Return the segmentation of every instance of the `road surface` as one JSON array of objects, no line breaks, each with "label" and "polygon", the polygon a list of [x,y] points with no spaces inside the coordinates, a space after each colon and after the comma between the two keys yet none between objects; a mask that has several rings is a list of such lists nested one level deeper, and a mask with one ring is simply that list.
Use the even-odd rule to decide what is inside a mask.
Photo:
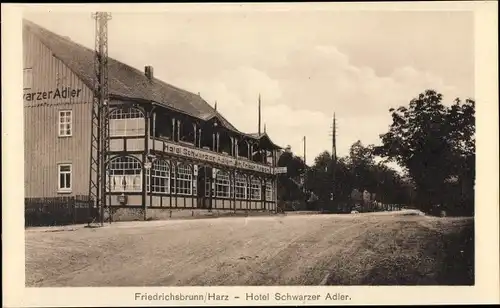
[{"label": "road surface", "polygon": [[471,219],[436,218],[389,213],[390,214],[302,215],[224,218],[117,223],[100,228],[77,228],[73,230],[30,229],[26,231],[26,286],[58,287],[69,286],[79,287],[102,286],[215,286],[248,285],[393,284],[427,284],[450,283],[445,279],[468,283],[473,272],[465,264],[468,259],[454,265],[453,277],[443,278],[443,264],[448,262],[450,255],[466,249],[459,245],[447,246],[443,239],[445,234],[458,234],[473,225]]}]

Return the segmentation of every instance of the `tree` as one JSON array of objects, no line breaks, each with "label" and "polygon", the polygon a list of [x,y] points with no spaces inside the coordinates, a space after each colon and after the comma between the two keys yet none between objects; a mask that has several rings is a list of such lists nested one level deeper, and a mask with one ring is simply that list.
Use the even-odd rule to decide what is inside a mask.
[{"label": "tree", "polygon": [[287,167],[287,174],[280,174],[278,177],[278,195],[280,200],[287,201],[304,201],[306,197],[305,197],[299,184],[296,179],[300,176],[304,174],[306,167],[304,161],[299,157],[294,155],[288,147],[287,150],[280,157],[278,161],[278,166],[283,167]]},{"label": "tree", "polygon": [[330,194],[332,193],[333,185],[333,179],[331,165],[332,164],[331,155],[328,151],[324,151],[315,158],[313,166],[308,170],[307,177],[307,188],[317,196],[318,200],[317,205],[320,207],[324,208],[330,198]]},{"label": "tree", "polygon": [[365,147],[359,139],[350,148],[348,160],[352,174],[352,179],[354,187],[362,191],[366,190],[373,191],[376,187],[377,183],[377,179],[375,177],[374,163],[373,155],[373,151],[371,146]]},{"label": "tree", "polygon": [[319,198],[318,204],[324,209],[338,210],[347,203],[354,204],[353,193],[357,191],[362,193],[366,191],[370,193],[372,199],[374,195],[378,201],[390,203],[410,203],[410,195],[400,175],[394,170],[382,164],[375,164],[373,154],[372,146],[364,146],[359,140],[351,146],[349,156],[338,159],[336,162],[332,161],[331,154],[327,151],[322,152],[316,157],[313,166],[309,169],[307,187],[313,191]]},{"label": "tree", "polygon": [[[397,109],[390,109],[392,121],[389,131],[381,136],[382,145],[374,148],[374,154],[397,162],[406,169],[416,186],[417,194],[417,200],[423,210],[431,210],[432,206],[436,204],[443,205],[447,203],[446,192],[450,176],[456,176],[460,178],[460,182],[464,183],[469,181],[473,173],[475,158],[475,147],[474,134],[475,128],[474,101],[468,100],[463,104],[457,99],[452,107],[446,107],[442,102],[442,95],[433,90],[428,90],[411,100],[408,107],[401,106]],[[465,186],[470,188],[470,184],[461,184]]]}]

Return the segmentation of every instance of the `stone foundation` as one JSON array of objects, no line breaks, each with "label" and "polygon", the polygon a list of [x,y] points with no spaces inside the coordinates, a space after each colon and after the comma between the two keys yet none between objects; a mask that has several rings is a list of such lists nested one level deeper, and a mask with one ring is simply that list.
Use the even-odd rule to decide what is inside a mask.
[{"label": "stone foundation", "polygon": [[[230,210],[223,210],[215,209],[211,211],[204,209],[182,209],[160,208],[147,208],[146,213],[146,220],[159,220],[182,219],[212,218],[221,217],[240,216],[238,217],[255,216],[266,216],[273,215],[276,213],[264,210],[260,211]],[[131,221],[144,220],[144,210],[141,208],[116,208],[112,210],[112,221]]]},{"label": "stone foundation", "polygon": [[144,210],[141,208],[112,208],[111,213],[112,211],[112,221],[129,221],[144,220]]}]

